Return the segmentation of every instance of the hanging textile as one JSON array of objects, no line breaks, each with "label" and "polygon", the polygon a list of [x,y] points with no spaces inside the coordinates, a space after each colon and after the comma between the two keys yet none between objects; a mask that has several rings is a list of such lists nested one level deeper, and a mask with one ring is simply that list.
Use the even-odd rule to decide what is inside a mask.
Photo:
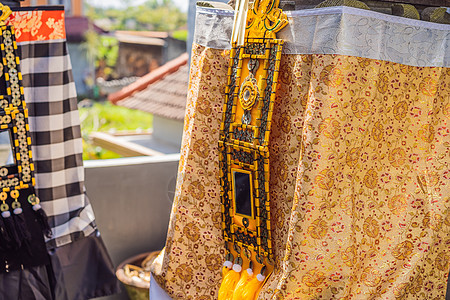
[{"label": "hanging textile", "polygon": [[[277,35],[285,41],[281,59],[279,85],[274,106],[269,148],[270,156],[271,231],[275,266],[258,299],[445,299],[450,259],[450,181],[449,177],[450,151],[450,26],[406,19],[348,7],[333,7],[290,12],[286,12],[290,24]],[[217,299],[225,253],[221,224],[220,178],[218,141],[227,81],[233,12],[224,10],[198,7],[183,141],[176,192],[165,250],[160,258],[162,263],[154,266],[154,277],[173,299]]]},{"label": "hanging textile", "polygon": [[29,104],[30,116],[30,129],[32,134],[34,158],[36,165],[36,188],[43,207],[49,216],[49,221],[52,228],[52,238],[46,242],[49,247],[62,246],[94,232],[95,228],[95,221],[91,206],[85,194],[84,187],[84,172],[82,162],[81,136],[75,86],[71,70],[71,64],[65,38],[64,13],[61,7],[51,7],[30,12],[30,8],[16,9],[10,19],[11,23],[15,24],[17,41],[20,51],[22,60],[21,67],[23,78],[25,98]]},{"label": "hanging textile", "polygon": [[44,212],[35,193],[35,167],[32,159],[30,134],[28,120],[28,111],[23,93],[22,77],[14,27],[5,23],[11,13],[10,9],[0,4],[0,70],[0,134],[2,138],[2,156],[0,168],[0,209],[1,213],[0,222],[0,273],[6,273],[23,269],[48,265],[49,261],[44,241],[44,234],[49,236],[51,232]]},{"label": "hanging textile", "polygon": [[[48,216],[51,234],[45,239],[51,264],[47,269],[37,268],[1,275],[0,282],[9,289],[3,290],[6,294],[11,287],[19,291],[18,299],[29,299],[34,292],[34,298],[39,298],[38,294],[47,295],[63,300],[88,299],[112,294],[118,291],[118,285],[111,261],[96,228],[93,210],[85,193],[81,138],[75,86],[72,74],[72,69],[65,39],[64,9],[61,5],[57,7],[37,7],[15,8],[8,20],[9,24],[14,25],[22,74],[23,92],[29,111],[29,121],[36,182],[36,193],[41,200],[40,204]],[[25,278],[17,282],[16,278]],[[45,295],[44,299],[52,299]]]}]

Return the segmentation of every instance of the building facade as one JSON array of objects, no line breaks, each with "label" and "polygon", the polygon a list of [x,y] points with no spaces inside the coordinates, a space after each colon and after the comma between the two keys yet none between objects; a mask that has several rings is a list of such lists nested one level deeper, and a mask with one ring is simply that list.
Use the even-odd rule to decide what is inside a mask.
[{"label": "building facade", "polygon": [[78,16],[84,15],[83,14],[83,0],[24,0],[21,5],[22,6],[30,6],[51,5],[64,5],[65,9],[67,15]]}]

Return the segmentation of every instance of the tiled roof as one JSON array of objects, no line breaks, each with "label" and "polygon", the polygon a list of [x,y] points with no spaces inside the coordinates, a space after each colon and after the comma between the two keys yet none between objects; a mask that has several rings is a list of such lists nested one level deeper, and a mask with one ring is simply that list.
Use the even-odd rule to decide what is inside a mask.
[{"label": "tiled roof", "polygon": [[186,53],[167,63],[141,78],[135,82],[108,97],[109,101],[117,105],[129,108],[136,109],[175,120],[183,120],[185,112],[188,83],[188,74],[189,70],[187,64],[188,56]]}]

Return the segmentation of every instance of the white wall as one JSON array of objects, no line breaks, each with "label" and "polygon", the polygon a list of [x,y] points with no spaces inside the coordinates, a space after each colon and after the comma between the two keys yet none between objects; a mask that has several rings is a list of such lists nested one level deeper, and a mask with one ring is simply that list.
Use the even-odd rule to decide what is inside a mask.
[{"label": "white wall", "polygon": [[157,139],[162,140],[174,146],[181,147],[182,135],[183,135],[184,121],[182,120],[174,120],[163,117],[158,116],[153,114],[153,137]]}]

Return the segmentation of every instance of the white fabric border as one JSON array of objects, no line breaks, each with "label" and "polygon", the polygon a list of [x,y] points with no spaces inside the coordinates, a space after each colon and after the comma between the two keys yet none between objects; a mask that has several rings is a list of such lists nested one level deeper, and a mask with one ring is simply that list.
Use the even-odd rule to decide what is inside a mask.
[{"label": "white fabric border", "polygon": [[149,299],[152,300],[171,300],[170,296],[162,289],[156,281],[153,276],[153,274],[151,274],[150,282],[149,295]]},{"label": "white fabric border", "polygon": [[366,17],[379,19],[384,21],[417,27],[440,30],[450,30],[450,25],[430,22],[401,17],[377,12],[369,10],[362,9],[346,6],[332,6],[334,7],[329,7],[309,9],[294,11],[287,11],[286,13],[288,17],[302,16],[315,15],[324,15],[343,14],[341,13],[349,14]]},{"label": "white fabric border", "polygon": [[45,40],[37,40],[25,41],[17,42],[17,45],[22,46],[20,45],[37,44],[46,44],[57,43],[66,42],[66,39],[49,39]]},{"label": "white fabric border", "polygon": [[[440,24],[404,18],[351,7],[340,6],[287,12],[290,24],[279,33],[279,37],[286,41],[282,51],[286,54],[336,54],[369,58],[422,67],[450,67],[450,25]],[[229,49],[234,11],[197,7],[196,31],[194,37],[194,42],[203,46],[219,49]]]}]

